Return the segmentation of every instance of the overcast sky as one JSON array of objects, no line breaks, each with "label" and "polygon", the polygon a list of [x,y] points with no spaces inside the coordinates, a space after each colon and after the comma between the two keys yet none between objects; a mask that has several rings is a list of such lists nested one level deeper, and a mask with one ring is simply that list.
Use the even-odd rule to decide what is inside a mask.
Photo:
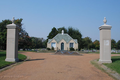
[{"label": "overcast sky", "polygon": [[53,27],[60,28],[58,27],[63,27],[63,26],[67,28],[70,26],[71,26],[76,29],[80,29],[79,30],[82,34],[83,38],[88,36],[89,37],[93,40],[91,41],[97,40],[95,39],[99,40],[99,27],[104,24],[103,21],[103,20],[105,16],[107,20],[107,24],[112,26],[111,33],[111,38],[116,40],[116,41],[120,40],[120,0],[0,0],[0,22],[2,22],[2,20],[9,19],[11,20],[13,16],[16,19],[21,18],[23,19],[22,24],[23,22],[23,28],[28,32],[29,36],[32,36],[46,39],[49,33]]}]

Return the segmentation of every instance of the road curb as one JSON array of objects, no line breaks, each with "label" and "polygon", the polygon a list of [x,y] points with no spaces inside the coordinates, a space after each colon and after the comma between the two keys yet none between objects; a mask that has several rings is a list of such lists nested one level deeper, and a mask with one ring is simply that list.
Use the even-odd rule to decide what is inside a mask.
[{"label": "road curb", "polygon": [[106,66],[101,63],[100,63],[96,60],[92,60],[97,64],[107,73],[118,80],[120,80],[120,74],[113,70],[112,70]]},{"label": "road curb", "polygon": [[0,73],[1,72],[8,69],[12,68],[12,67],[22,63],[30,59],[30,57],[28,55],[27,58],[24,60],[20,62],[16,62],[5,67],[0,69]]}]

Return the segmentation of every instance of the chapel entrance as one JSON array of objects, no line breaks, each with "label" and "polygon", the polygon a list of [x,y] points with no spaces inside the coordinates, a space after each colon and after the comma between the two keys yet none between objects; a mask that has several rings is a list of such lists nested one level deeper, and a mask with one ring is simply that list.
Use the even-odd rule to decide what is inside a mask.
[{"label": "chapel entrance", "polygon": [[64,43],[61,43],[61,50],[64,50]]}]

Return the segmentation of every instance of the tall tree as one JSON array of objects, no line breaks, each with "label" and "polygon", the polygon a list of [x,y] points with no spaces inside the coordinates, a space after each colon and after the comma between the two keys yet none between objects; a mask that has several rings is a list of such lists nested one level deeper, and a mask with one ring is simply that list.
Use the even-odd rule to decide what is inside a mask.
[{"label": "tall tree", "polygon": [[18,49],[22,48],[25,49],[30,48],[31,42],[30,44],[31,40],[31,39],[28,34],[22,27],[23,23],[22,25],[22,20],[24,19],[20,18],[22,19],[16,19],[15,21],[15,25],[16,23],[19,27],[18,31],[19,35],[18,44]]},{"label": "tall tree", "polygon": [[89,49],[95,49],[95,46],[93,42],[89,44]]},{"label": "tall tree", "polygon": [[116,47],[116,42],[113,38],[111,41],[111,49],[115,49]]},{"label": "tall tree", "polygon": [[[26,44],[30,41],[28,41],[29,39],[28,38],[29,36],[27,32],[22,28],[22,20],[24,19],[21,18],[19,19],[15,19],[15,22],[13,22],[19,26],[18,32],[19,36],[18,43],[18,48],[21,48],[22,46],[22,48],[26,46],[27,48],[28,46],[24,44]],[[2,20],[4,21],[0,22],[0,49],[4,49],[5,51],[6,47],[6,41],[7,31],[6,26],[7,24],[11,24],[12,23],[11,20]]]},{"label": "tall tree", "polygon": [[41,47],[46,48],[47,46],[47,39],[45,40],[43,40],[43,46]]},{"label": "tall tree", "polygon": [[45,44],[44,40],[45,41],[43,38],[31,37],[32,41],[31,44],[32,42],[32,48],[45,48],[46,47]]},{"label": "tall tree", "polygon": [[68,28],[68,33],[73,39],[77,39],[78,43],[78,49],[80,50],[82,47],[82,36],[81,32],[77,29],[75,29],[71,27]]},{"label": "tall tree", "polygon": [[59,34],[60,33],[61,33],[63,29],[65,34],[66,32],[67,34],[67,29],[65,27],[62,27],[57,29]]},{"label": "tall tree", "polygon": [[117,49],[120,49],[120,39],[117,43],[117,47],[116,45]]},{"label": "tall tree", "polygon": [[57,29],[54,27],[53,26],[52,30],[47,37],[49,39],[51,39],[57,35],[58,33]]},{"label": "tall tree", "polygon": [[99,40],[95,40],[93,43],[95,47],[95,49],[99,50],[100,44]]},{"label": "tall tree", "polygon": [[90,49],[90,48],[92,41],[90,37],[85,37],[84,39],[83,37],[83,42],[84,48],[89,49]]},{"label": "tall tree", "polygon": [[0,49],[4,49],[5,51],[6,47],[6,39],[7,31],[6,26],[7,24],[11,24],[12,22],[9,20],[2,20],[4,21],[0,22]]}]

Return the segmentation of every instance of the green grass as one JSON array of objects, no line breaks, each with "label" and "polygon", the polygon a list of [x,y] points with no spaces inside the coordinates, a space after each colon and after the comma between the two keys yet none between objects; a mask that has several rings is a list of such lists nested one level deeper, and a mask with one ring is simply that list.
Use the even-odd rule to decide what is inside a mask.
[{"label": "green grass", "polygon": [[112,63],[104,63],[104,65],[111,69],[112,70],[113,70],[120,74],[120,56],[114,56],[110,59],[112,59]]},{"label": "green grass", "polygon": [[[6,56],[6,52],[4,51],[0,51],[0,68],[2,68],[11,64],[16,63],[14,62],[6,62],[5,60]],[[21,54],[18,54],[19,61],[24,61],[22,60],[26,59],[26,56]]]},{"label": "green grass", "polygon": [[89,52],[87,53],[92,53],[99,54],[99,52]]},{"label": "green grass", "polygon": [[114,79],[117,80],[114,76],[110,75],[111,74],[105,71],[107,70],[104,70],[101,66],[101,64],[98,64],[99,59],[95,60],[92,60],[91,63],[92,64],[97,68],[106,73]]},{"label": "green grass", "polygon": [[[81,53],[90,53],[99,54],[101,52],[78,52]],[[113,54],[120,54],[120,53],[110,53]]]},{"label": "green grass", "polygon": [[48,50],[39,51],[41,50],[37,51],[18,51],[21,52],[32,52],[43,53],[53,53],[57,51],[51,50],[46,51]]},{"label": "green grass", "polygon": [[100,65],[96,62],[100,59],[95,60],[97,61],[93,60],[90,62],[97,68],[105,72],[104,69],[100,67]]},{"label": "green grass", "polygon": [[17,50],[20,52],[37,52],[35,51],[23,51],[25,50],[21,51],[23,50]]},{"label": "green grass", "polygon": [[120,54],[120,53],[110,53],[113,54]]}]

